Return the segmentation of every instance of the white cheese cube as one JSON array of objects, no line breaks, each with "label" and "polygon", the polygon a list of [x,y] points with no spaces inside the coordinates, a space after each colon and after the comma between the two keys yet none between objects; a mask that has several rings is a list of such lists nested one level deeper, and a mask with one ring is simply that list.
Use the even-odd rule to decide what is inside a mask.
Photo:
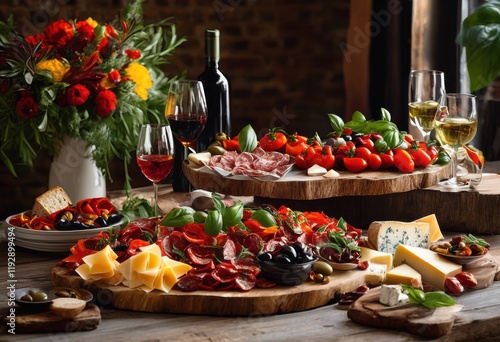
[{"label": "white cheese cube", "polygon": [[409,299],[407,295],[403,293],[401,285],[388,285],[382,284],[381,288],[379,300],[382,304],[389,306],[401,305],[404,304],[409,303]]}]

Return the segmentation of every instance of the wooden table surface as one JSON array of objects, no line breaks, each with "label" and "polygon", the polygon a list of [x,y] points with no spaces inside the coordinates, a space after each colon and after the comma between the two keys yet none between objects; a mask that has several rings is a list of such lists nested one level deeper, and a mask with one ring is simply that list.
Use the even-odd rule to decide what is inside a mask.
[{"label": "wooden table surface", "polygon": [[[429,341],[404,332],[388,330],[380,330],[358,324],[348,319],[345,311],[338,309],[336,304],[332,302],[325,306],[302,312],[265,316],[257,314],[245,317],[223,317],[203,315],[154,314],[119,310],[101,306],[102,321],[96,330],[83,332],[69,332],[65,333],[8,335],[4,329],[0,336],[0,341],[8,340],[31,341],[93,341],[103,340],[116,341],[221,341],[318,341],[330,341],[338,339],[344,341],[364,341],[368,340],[389,341]],[[464,306],[458,321],[450,334],[435,341],[476,341],[500,338],[500,281],[496,281],[487,289],[468,292],[457,298],[457,302]],[[15,288],[51,286],[50,271],[66,254],[38,252],[16,247],[15,254]],[[0,293],[7,293],[7,286],[13,283],[7,277],[7,244],[3,231],[5,223],[0,230],[0,249],[2,253],[0,261]],[[189,199],[189,194],[173,193],[167,185],[161,188],[161,208],[166,211],[176,205]],[[492,248],[500,248],[500,233],[496,235],[477,235],[485,238],[492,244]],[[8,308],[6,298],[3,294],[4,300],[0,301],[0,311],[5,314]],[[124,198],[116,193],[111,195],[117,203]],[[498,212],[498,207],[489,207],[484,210]],[[475,329],[461,329],[461,326],[473,326]],[[445,232],[446,237],[454,236],[454,232]],[[142,189],[138,192],[142,194],[150,190]]]}]

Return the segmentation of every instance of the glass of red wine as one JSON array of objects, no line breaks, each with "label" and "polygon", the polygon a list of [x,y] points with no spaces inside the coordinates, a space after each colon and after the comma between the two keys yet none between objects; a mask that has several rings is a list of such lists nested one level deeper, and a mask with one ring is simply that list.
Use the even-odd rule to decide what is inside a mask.
[{"label": "glass of red wine", "polygon": [[168,124],[145,124],[141,126],[136,153],[137,162],[144,176],[153,183],[154,189],[154,208],[156,218],[159,214],[158,201],[158,184],[168,176],[172,169],[174,160],[174,143],[171,128]]},{"label": "glass of red wine", "polygon": [[192,80],[179,80],[171,83],[167,98],[167,102],[165,110],[165,115],[169,122],[174,135],[185,147],[185,154],[187,154],[186,147],[194,151],[196,141],[203,131],[207,121],[207,107],[203,85],[200,81]]}]

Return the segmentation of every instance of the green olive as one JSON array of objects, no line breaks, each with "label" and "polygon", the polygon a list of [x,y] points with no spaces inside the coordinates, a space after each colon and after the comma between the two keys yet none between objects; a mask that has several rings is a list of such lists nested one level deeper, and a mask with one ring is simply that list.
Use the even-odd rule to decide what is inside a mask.
[{"label": "green olive", "polygon": [[214,144],[212,144],[208,147],[207,151],[211,153],[213,155],[223,155],[226,151],[222,146],[218,146]]},{"label": "green olive", "polygon": [[228,140],[229,138],[227,134],[223,132],[218,132],[215,136],[215,141],[219,141],[218,142],[225,140]]},{"label": "green olive", "polygon": [[314,276],[314,281],[317,283],[323,283],[324,280],[324,276],[322,274],[318,273],[317,272]]},{"label": "green olive", "polygon": [[205,222],[205,221],[207,217],[207,213],[204,211],[197,211],[193,214],[193,218],[196,223],[201,223]]},{"label": "green olive", "polygon": [[46,293],[42,292],[36,292],[32,297],[34,302],[38,302],[47,301],[48,299],[48,297]]},{"label": "green olive", "polygon": [[32,296],[28,295],[30,294],[27,294],[23,295],[20,299],[24,301],[27,301],[32,302],[33,300]]},{"label": "green olive", "polygon": [[333,273],[333,269],[332,266],[327,263],[323,261],[316,261],[312,266],[312,270],[316,273],[322,274],[324,276],[328,276],[332,274]]}]

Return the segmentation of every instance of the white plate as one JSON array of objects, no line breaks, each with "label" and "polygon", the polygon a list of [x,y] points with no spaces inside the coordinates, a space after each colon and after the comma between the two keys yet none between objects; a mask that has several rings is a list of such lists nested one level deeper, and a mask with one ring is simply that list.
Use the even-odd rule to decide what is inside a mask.
[{"label": "white plate", "polygon": [[[109,230],[111,226],[96,228],[77,230],[67,231],[47,230],[49,231],[35,230],[21,227],[17,227],[10,224],[12,218],[21,214],[22,213],[10,216],[6,219],[5,236],[9,239],[9,232],[13,231],[16,245],[21,247],[44,252],[69,252],[69,250],[78,240],[94,236],[100,232]],[[118,227],[124,224],[128,220],[125,218],[113,227]],[[23,213],[30,213],[28,211]],[[14,230],[11,229],[12,226]]]},{"label": "white plate", "polygon": [[331,262],[327,261],[327,263],[331,265],[333,269],[346,271],[347,270],[351,270],[357,268],[358,264],[352,263],[339,263]]}]

